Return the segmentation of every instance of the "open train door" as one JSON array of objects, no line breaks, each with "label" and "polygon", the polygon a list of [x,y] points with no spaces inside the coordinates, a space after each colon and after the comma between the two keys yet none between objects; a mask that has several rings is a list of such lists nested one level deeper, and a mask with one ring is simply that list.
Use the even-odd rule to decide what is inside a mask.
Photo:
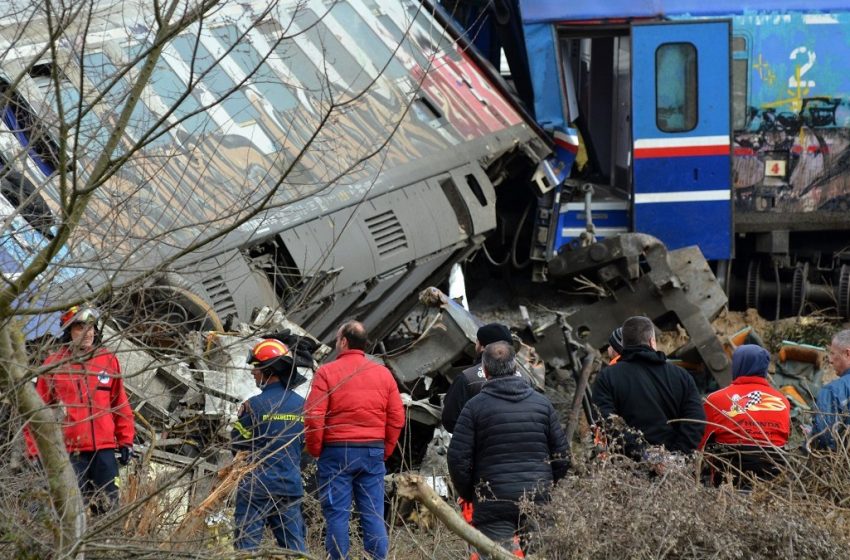
[{"label": "open train door", "polygon": [[730,21],[712,21],[633,24],[632,32],[633,223],[634,231],[650,234],[659,238],[671,249],[698,244],[707,259],[729,259],[732,255],[730,71]]}]

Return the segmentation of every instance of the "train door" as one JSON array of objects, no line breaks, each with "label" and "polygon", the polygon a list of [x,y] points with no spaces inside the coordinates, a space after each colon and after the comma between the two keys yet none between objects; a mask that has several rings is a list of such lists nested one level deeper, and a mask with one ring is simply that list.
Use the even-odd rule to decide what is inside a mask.
[{"label": "train door", "polygon": [[708,260],[724,260],[732,257],[731,161],[730,145],[730,21],[689,22],[633,24],[631,28],[632,48],[632,174],[633,178],[632,221],[634,230],[658,237],[671,249],[697,244]]}]

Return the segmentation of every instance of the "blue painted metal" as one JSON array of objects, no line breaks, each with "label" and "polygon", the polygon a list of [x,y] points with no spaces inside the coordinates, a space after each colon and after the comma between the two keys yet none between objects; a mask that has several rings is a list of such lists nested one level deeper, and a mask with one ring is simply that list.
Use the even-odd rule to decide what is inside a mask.
[{"label": "blue painted metal", "polygon": [[[551,134],[559,133],[564,136],[572,136],[577,134],[577,130],[569,125],[564,114],[561,94],[552,92],[562,92],[561,80],[557,62],[555,31],[550,24],[524,26],[524,33],[529,64],[529,70],[534,91],[534,108],[535,118],[542,128]],[[560,184],[568,174],[575,159],[575,151],[568,150],[556,142],[552,165],[556,172]]]},{"label": "blue painted metal", "polygon": [[[630,219],[627,201],[621,200],[608,200],[598,201],[594,200],[591,211],[591,216],[596,233],[596,237],[600,239],[620,233],[625,233],[629,231]],[[586,225],[584,202],[561,203],[556,227],[553,246],[559,248],[565,245],[585,231]]]},{"label": "blue painted metal", "polygon": [[609,0],[602,2],[595,0],[575,0],[568,2],[561,0],[519,0],[524,23],[541,23],[545,22],[632,18],[654,18],[678,16],[713,16],[744,14],[763,11],[778,14],[792,12],[827,13],[850,10],[850,3],[846,0],[819,0],[815,2],[800,0],[715,0],[711,2],[695,0]]},{"label": "blue painted metal", "polygon": [[637,231],[649,233],[661,239],[672,249],[697,244],[707,259],[730,259],[730,201],[718,201],[704,202],[672,202],[646,206],[656,206],[656,211],[641,211],[641,227]]},{"label": "blue painted metal", "polygon": [[[646,179],[636,192],[649,194],[675,192],[679,191],[686,192],[713,190],[720,188],[729,188],[730,162],[729,155],[723,156],[662,157],[656,158],[646,158],[635,160],[635,166],[641,168],[641,173]],[[698,169],[695,176],[694,169]]]},{"label": "blue painted metal", "polygon": [[[729,259],[732,253],[732,232],[730,155],[698,155],[705,138],[724,137],[728,147],[730,132],[729,75],[730,54],[728,40],[731,24],[725,21],[713,22],[635,25],[632,30],[632,97],[634,156],[633,162],[634,194],[633,226],[635,230],[657,236],[671,249],[698,244],[707,259]],[[697,112],[696,127],[686,132],[664,132],[659,128],[656,105],[664,103],[664,96],[656,97],[656,53],[661,44],[691,43],[697,50]],[[691,155],[671,154],[660,151],[655,155],[641,156],[639,148],[641,141],[654,140],[660,145],[695,150]],[[716,193],[723,190],[729,192],[727,200],[708,202],[695,192]]]}]

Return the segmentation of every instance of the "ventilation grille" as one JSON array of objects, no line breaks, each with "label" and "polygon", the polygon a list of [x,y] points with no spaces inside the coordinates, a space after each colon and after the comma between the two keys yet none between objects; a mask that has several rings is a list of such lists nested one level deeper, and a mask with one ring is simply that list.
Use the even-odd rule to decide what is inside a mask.
[{"label": "ventilation grille", "polygon": [[236,314],[236,306],[231,294],[224,281],[221,276],[216,275],[203,280],[203,285],[218,315],[223,318],[231,314]]},{"label": "ventilation grille", "polygon": [[386,256],[408,248],[408,246],[403,229],[397,218],[392,210],[391,210],[364,220],[372,236],[380,256]]}]

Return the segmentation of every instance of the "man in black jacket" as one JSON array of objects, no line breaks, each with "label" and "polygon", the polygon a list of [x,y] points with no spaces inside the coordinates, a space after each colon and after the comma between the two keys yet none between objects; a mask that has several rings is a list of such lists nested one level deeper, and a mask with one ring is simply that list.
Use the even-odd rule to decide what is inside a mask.
[{"label": "man in black jacket", "polygon": [[481,354],[486,346],[494,342],[502,341],[512,344],[512,337],[510,329],[505,325],[497,323],[490,323],[480,327],[476,334],[476,343],[475,348],[477,356],[474,364],[456,377],[445,397],[442,412],[442,422],[444,427],[449,433],[453,433],[457,421],[466,403],[480,392],[486,380],[481,364]]},{"label": "man in black jacket", "polygon": [[537,502],[548,499],[550,487],[565,475],[570,463],[569,446],[554,408],[547,398],[533,390],[524,379],[516,375],[514,347],[506,342],[495,342],[485,348],[482,361],[487,380],[480,393],[466,404],[457,422],[448,453],[448,467],[455,488],[462,498],[474,503],[472,524],[488,537],[510,550],[513,534],[524,530],[518,503],[524,495]]},{"label": "man in black jacket", "polygon": [[593,401],[604,419],[613,414],[621,416],[628,426],[640,430],[649,444],[662,445],[668,450],[689,453],[696,449],[703,435],[705,416],[702,402],[692,377],[686,370],[667,362],[665,354],[657,350],[653,324],[648,318],[636,316],[626,320],[622,328],[624,350],[618,363],[603,370],[596,379],[592,389]]}]

